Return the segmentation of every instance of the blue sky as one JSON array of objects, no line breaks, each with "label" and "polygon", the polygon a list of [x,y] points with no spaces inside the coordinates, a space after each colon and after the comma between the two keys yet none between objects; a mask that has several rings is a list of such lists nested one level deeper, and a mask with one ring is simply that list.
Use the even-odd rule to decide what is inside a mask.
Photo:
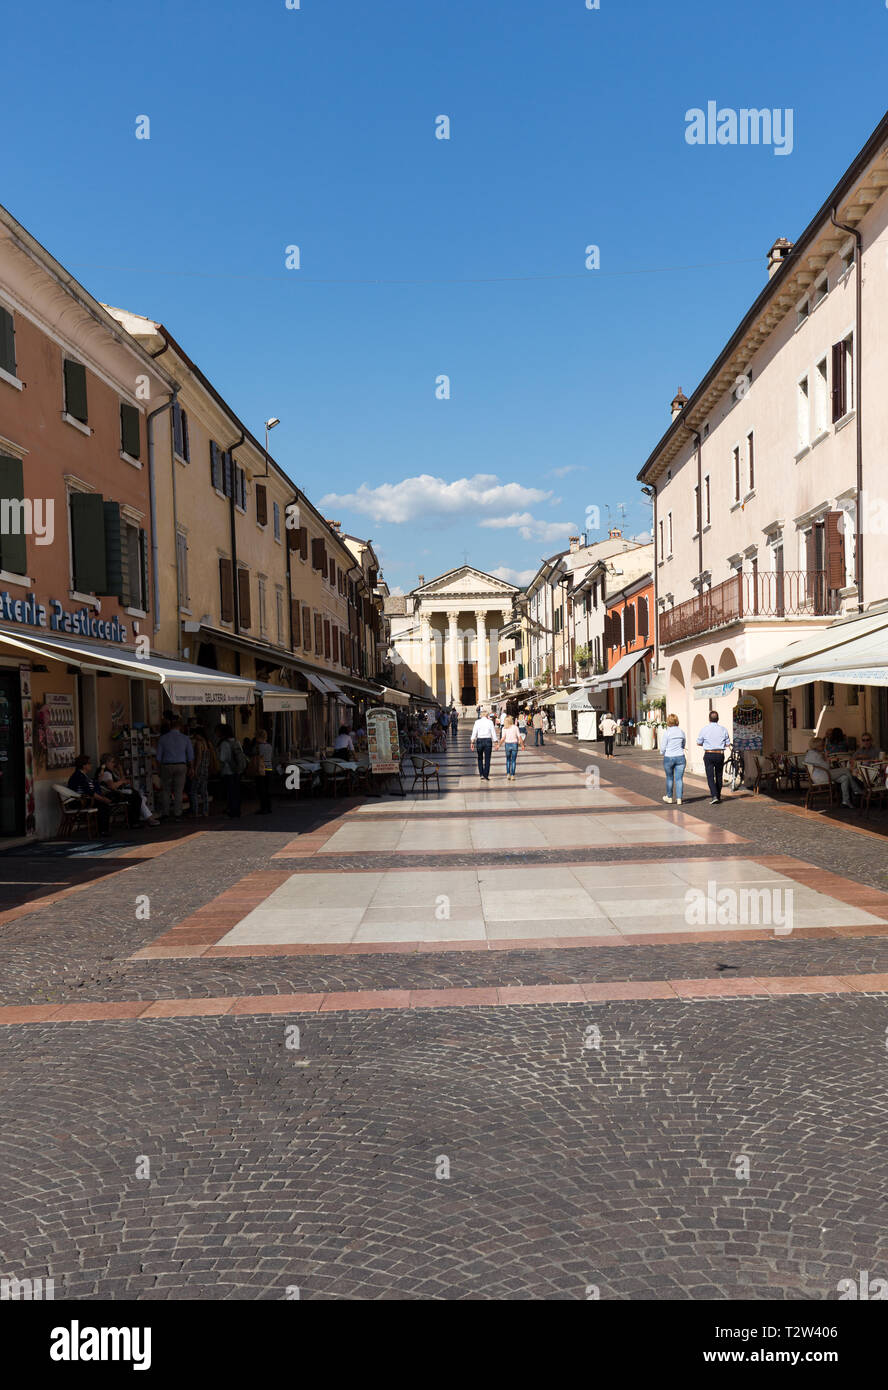
[{"label": "blue sky", "polygon": [[[689,393],[766,280],[765,253],[776,235],[797,236],[884,113],[888,10],[879,0],[667,4],[636,0],[511,0],[305,0],[295,10],[279,0],[48,4],[4,15],[4,139],[0,201],[100,299],[163,320],[256,434],[269,414],[282,419],[273,436],[276,458],[326,514],[375,542],[391,586],[406,589],[464,561],[521,580],[597,507],[603,529],[624,503],[629,533],[651,524],[634,475],[668,423],[668,405],[679,384]],[[711,100],[725,107],[793,109],[793,148],[687,145],[685,113]],[[285,269],[286,246],[300,246],[300,270]],[[150,116],[150,141],[134,138],[138,115]],[[600,270],[585,270],[585,248],[600,247]],[[450,140],[435,139],[437,116],[450,117]],[[440,375],[450,378],[450,399],[435,398]]]}]

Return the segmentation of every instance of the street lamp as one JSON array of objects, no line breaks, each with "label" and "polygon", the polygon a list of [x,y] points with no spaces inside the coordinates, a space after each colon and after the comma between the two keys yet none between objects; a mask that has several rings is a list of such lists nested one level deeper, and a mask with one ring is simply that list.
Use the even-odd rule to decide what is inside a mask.
[{"label": "street lamp", "polygon": [[266,463],[268,463],[267,455],[268,453],[268,439],[269,431],[274,428],[280,423],[280,419],[272,416],[265,421],[265,443]]}]

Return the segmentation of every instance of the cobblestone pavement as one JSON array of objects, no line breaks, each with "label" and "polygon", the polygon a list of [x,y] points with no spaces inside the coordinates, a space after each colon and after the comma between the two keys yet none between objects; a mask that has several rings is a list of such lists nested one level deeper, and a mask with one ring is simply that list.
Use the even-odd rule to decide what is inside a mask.
[{"label": "cobblestone pavement", "polygon": [[[822,892],[877,913],[886,857],[879,840],[745,796],[712,808],[702,796],[682,808],[704,843],[635,843],[545,851],[528,843],[526,814],[514,813],[515,848],[448,853],[445,826],[459,817],[423,809],[431,847],[402,857],[381,846],[342,856],[318,851],[341,825],[381,823],[350,801],[280,808],[273,817],[133,843],[93,860],[40,849],[0,856],[4,893],[0,918],[0,1006],[167,1000],[181,1017],[1,1024],[0,1273],[56,1279],[56,1298],[225,1299],[346,1298],[587,1299],[590,1285],[614,1299],[835,1299],[840,1278],[888,1276],[883,1082],[888,1002],[888,923],[739,939],[724,931],[672,942],[653,935],[569,945],[540,939],[491,950],[394,939],[372,949],[247,947],[239,957],[204,955],[228,928],[252,909],[255,875],[326,874],[344,902],[361,875],[422,868],[431,880],[467,866],[507,869],[518,895],[543,866],[713,864],[787,856],[810,866]],[[552,1003],[536,988],[583,983],[746,980],[752,977],[786,991],[766,998],[660,998]],[[188,1001],[351,991],[339,1012],[188,1018]],[[362,992],[527,986],[529,1002],[420,1009],[362,1006]],[[651,773],[627,756],[599,768],[629,808],[669,818]],[[524,758],[525,786],[566,785],[596,758],[561,743]],[[469,772],[465,748],[442,759],[446,796],[466,787]],[[167,956],[135,958],[194,922],[194,942]],[[825,994],[818,981],[854,977],[865,983]],[[733,832],[730,844],[705,839],[722,828]],[[565,919],[564,939],[584,928]]]}]

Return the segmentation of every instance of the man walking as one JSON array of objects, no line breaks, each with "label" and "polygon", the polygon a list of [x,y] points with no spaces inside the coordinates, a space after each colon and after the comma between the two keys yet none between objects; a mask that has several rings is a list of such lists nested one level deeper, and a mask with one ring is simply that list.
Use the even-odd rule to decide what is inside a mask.
[{"label": "man walking", "polygon": [[174,713],[168,717],[169,729],[158,738],[155,755],[160,774],[162,795],[161,804],[161,819],[169,819],[171,795],[174,820],[179,823],[182,819],[183,809],[182,798],[187,775],[193,775],[194,751],[192,741],[179,728],[179,716]]},{"label": "man walking", "polygon": [[488,716],[483,711],[474,723],[471,736],[471,747],[477,754],[479,775],[485,780],[489,780],[489,773],[492,748],[496,733],[494,725]]},{"label": "man walking", "polygon": [[726,728],[720,724],[717,711],[711,710],[709,714],[709,722],[700,732],[695,742],[704,748],[704,764],[711,797],[711,804],[721,804],[721,798],[725,751],[730,742],[730,736]]},{"label": "man walking", "polygon": [[535,733],[534,743],[536,747],[544,746],[544,721],[542,712],[538,707],[533,714],[532,723]]},{"label": "man walking", "polygon": [[611,712],[607,711],[601,720],[600,729],[604,744],[605,757],[609,759],[614,756],[614,742],[618,727],[617,722]]}]

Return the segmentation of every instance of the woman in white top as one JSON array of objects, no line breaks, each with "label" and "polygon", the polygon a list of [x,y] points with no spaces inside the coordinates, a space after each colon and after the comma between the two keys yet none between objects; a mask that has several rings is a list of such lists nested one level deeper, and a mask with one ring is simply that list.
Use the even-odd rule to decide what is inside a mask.
[{"label": "woman in white top", "polygon": [[517,758],[519,747],[523,747],[524,739],[512,716],[506,716],[504,723],[500,740],[496,747],[499,748],[505,745],[506,755],[506,766],[507,780],[514,780],[516,776]]}]

